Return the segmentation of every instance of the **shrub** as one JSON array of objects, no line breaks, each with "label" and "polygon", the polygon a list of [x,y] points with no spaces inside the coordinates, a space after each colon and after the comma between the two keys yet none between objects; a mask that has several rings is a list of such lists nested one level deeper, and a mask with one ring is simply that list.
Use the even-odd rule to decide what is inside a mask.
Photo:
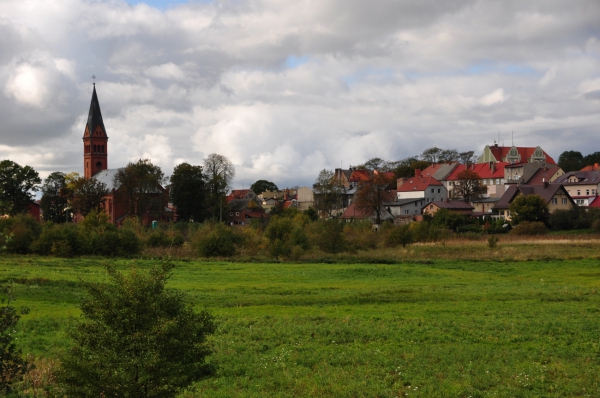
[{"label": "shrub", "polygon": [[545,235],[548,231],[546,227],[543,222],[536,222],[522,221],[518,225],[514,227],[510,233],[516,235]]},{"label": "shrub", "polygon": [[[0,219],[0,231],[2,231],[3,238],[0,246],[6,246],[6,251],[10,253],[26,254],[30,252],[30,246],[40,235],[42,228],[40,224],[30,215],[20,214],[16,216],[4,219]],[[6,236],[11,236],[10,240],[6,242]]]},{"label": "shrub", "polygon": [[160,247],[169,247],[169,239],[165,231],[161,229],[157,229],[152,231],[148,238],[146,242],[148,246],[153,248]]},{"label": "shrub", "polygon": [[499,240],[498,236],[492,235],[488,237],[488,246],[492,249],[496,248]]},{"label": "shrub", "polygon": [[59,257],[68,257],[85,254],[91,254],[91,246],[95,233],[82,233],[80,226],[72,224],[55,224],[49,223],[45,225],[42,233],[37,240],[32,243],[31,248],[32,252],[42,255],[47,255],[52,254]]},{"label": "shrub", "polygon": [[594,221],[592,225],[592,229],[596,231],[596,232],[600,232],[600,219],[598,219]]},{"label": "shrub", "polygon": [[120,254],[129,255],[135,254],[139,253],[140,249],[140,240],[133,230],[127,229],[119,229],[119,250]]},{"label": "shrub", "polygon": [[350,223],[346,223],[344,227],[344,231],[347,247],[354,251],[355,250],[362,250],[373,249],[377,247],[378,239],[378,234],[373,231],[373,225],[371,221],[365,220],[361,221],[357,220]]},{"label": "shrub", "polygon": [[273,216],[270,221],[265,231],[265,235],[269,240],[270,242],[274,242],[275,240],[286,241],[293,229],[294,225],[292,219],[287,217],[277,216]]},{"label": "shrub", "polygon": [[201,256],[205,257],[224,256],[222,257],[232,256],[235,252],[235,245],[236,237],[231,229],[221,224],[215,224],[213,225],[209,225],[197,232],[193,239],[192,244]]},{"label": "shrub", "polygon": [[394,247],[400,245],[403,247],[413,242],[413,238],[412,234],[410,230],[410,225],[406,224],[395,228],[387,235],[385,243],[387,247]]},{"label": "shrub", "polygon": [[307,227],[311,244],[328,253],[335,253],[342,252],[346,246],[346,242],[343,233],[344,223],[336,219],[328,219],[311,223]]}]

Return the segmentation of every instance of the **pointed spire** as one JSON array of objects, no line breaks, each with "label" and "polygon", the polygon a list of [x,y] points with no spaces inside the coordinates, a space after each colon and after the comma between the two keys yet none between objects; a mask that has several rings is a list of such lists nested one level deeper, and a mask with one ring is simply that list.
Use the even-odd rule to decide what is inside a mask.
[{"label": "pointed spire", "polygon": [[95,82],[93,86],[93,92],[89,112],[88,116],[87,125],[88,134],[93,134],[98,125],[99,125],[106,136],[106,131],[103,122],[102,116],[98,99],[95,87]]}]

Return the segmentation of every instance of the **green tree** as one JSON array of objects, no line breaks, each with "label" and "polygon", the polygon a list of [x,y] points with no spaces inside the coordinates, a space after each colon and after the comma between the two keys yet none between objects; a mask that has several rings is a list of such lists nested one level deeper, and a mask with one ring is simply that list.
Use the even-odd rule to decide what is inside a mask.
[{"label": "green tree", "polygon": [[213,218],[221,221],[223,209],[226,208],[225,196],[235,175],[235,169],[231,161],[225,156],[214,153],[207,156],[204,162],[204,171],[209,193],[208,200],[208,204],[212,211]]},{"label": "green tree", "polygon": [[37,185],[42,182],[37,172],[29,166],[23,167],[12,161],[8,160],[4,160],[0,162],[0,214],[4,214],[17,215],[15,214],[26,212],[33,197],[32,193],[38,190]]},{"label": "green tree", "polygon": [[175,167],[174,171],[170,179],[170,193],[172,202],[177,208],[178,221],[192,221],[201,222],[206,218],[207,214],[205,203],[208,193],[204,174],[201,166],[194,166],[187,163],[182,163]]},{"label": "green tree", "polygon": [[175,397],[182,389],[212,373],[206,359],[210,352],[206,339],[215,329],[213,318],[206,310],[197,313],[187,304],[182,293],[164,288],[173,266],[167,262],[146,272],[134,268],[129,276],[123,275],[112,266],[106,267],[111,284],[84,283],[88,293],[81,304],[82,318],[71,331],[72,345],[63,358],[59,377],[69,397]]},{"label": "green tree", "polygon": [[584,162],[584,158],[581,152],[577,151],[569,150],[571,151],[565,151],[561,153],[558,159],[558,164],[564,172],[577,171],[584,167],[587,164]]},{"label": "green tree", "polygon": [[272,182],[265,180],[258,180],[250,186],[250,189],[257,195],[259,195],[264,192],[269,191],[274,192],[278,191],[278,187]]},{"label": "green tree", "polygon": [[101,211],[104,205],[105,197],[109,192],[105,183],[102,182],[93,177],[89,178],[80,178],[72,182],[72,184],[67,183],[66,191],[69,192],[71,186],[73,186],[73,192],[71,202],[72,207],[78,212],[84,216],[86,216],[93,211]]},{"label": "green tree", "polygon": [[19,380],[28,368],[28,362],[22,356],[21,350],[17,349],[12,335],[21,315],[29,312],[28,308],[24,307],[19,311],[11,305],[11,301],[14,299],[10,285],[2,285],[0,290],[7,298],[2,300],[2,305],[0,308],[0,392],[7,393],[11,391],[13,383]]},{"label": "green tree", "polygon": [[147,214],[153,217],[161,215],[164,210],[163,206],[165,193],[162,187],[164,180],[164,175],[160,167],[152,164],[150,160],[146,159],[141,159],[134,163],[129,163],[126,167],[119,169],[114,178],[114,184],[117,189],[116,200],[120,201],[125,204],[128,209],[130,215],[134,215],[142,219]]},{"label": "green tree", "polygon": [[596,152],[592,153],[585,156],[582,162],[582,164],[581,168],[585,167],[583,166],[593,165],[596,163],[600,163],[600,152]]},{"label": "green tree", "polygon": [[516,224],[525,221],[531,222],[540,221],[545,221],[547,217],[549,210],[545,201],[540,195],[518,195],[509,206],[509,210],[511,214],[512,221]]},{"label": "green tree", "polygon": [[67,209],[69,205],[67,196],[65,195],[66,181],[66,175],[61,172],[52,172],[44,181],[44,183],[41,188],[42,193],[41,204],[44,220],[56,223],[62,223],[67,221],[66,216],[68,213]]},{"label": "green tree", "polygon": [[326,213],[330,217],[337,217],[339,214],[343,206],[343,198],[344,188],[340,181],[334,178],[334,172],[332,171],[323,169],[319,174],[313,186],[315,210]]}]

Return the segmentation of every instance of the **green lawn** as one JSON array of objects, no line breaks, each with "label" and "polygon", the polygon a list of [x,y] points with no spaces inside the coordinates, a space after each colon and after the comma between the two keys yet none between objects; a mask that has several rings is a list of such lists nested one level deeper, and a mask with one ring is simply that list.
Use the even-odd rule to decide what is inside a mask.
[{"label": "green lawn", "polygon": [[[219,320],[218,332],[212,339],[216,351],[211,359],[218,367],[216,376],[199,384],[185,396],[228,397],[241,396],[396,397],[600,397],[600,262],[583,259],[515,262],[438,260],[392,265],[362,264],[266,264],[178,262],[169,286],[186,291],[195,306],[209,308]],[[50,358],[66,346],[65,329],[70,318],[78,315],[77,303],[82,294],[78,279],[102,281],[105,274],[101,259],[63,259],[17,256],[0,257],[0,280],[14,282],[18,306],[27,305],[32,313],[23,317],[16,335],[24,352]],[[108,260],[124,270],[149,267],[153,262],[149,260]]]}]

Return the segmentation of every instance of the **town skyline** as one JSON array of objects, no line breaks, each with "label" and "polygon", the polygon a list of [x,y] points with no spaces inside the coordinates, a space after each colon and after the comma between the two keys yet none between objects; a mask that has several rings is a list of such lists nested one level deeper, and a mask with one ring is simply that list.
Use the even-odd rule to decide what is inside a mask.
[{"label": "town skyline", "polygon": [[555,160],[566,149],[588,154],[599,128],[600,90],[600,32],[597,22],[600,6],[594,1],[579,1],[569,6],[532,1],[528,5],[482,1],[414,5],[404,2],[365,5],[361,2],[316,3],[309,1],[280,5],[267,2],[168,2],[148,4],[142,2],[69,0],[60,2],[7,1],[0,5],[5,40],[0,42],[0,115],[4,121],[1,135],[0,156],[37,169],[43,178],[53,171],[76,171],[83,175],[82,140],[94,75],[111,148],[109,168],[121,167],[140,158],[149,158],[168,174],[180,163],[201,164],[206,155],[217,152],[231,159],[237,171],[233,188],[249,187],[257,179],[271,180],[279,186],[311,186],[320,170],[359,164],[375,156],[394,161],[417,155],[431,146],[480,153],[497,139],[500,144],[517,146],[542,146]]}]

